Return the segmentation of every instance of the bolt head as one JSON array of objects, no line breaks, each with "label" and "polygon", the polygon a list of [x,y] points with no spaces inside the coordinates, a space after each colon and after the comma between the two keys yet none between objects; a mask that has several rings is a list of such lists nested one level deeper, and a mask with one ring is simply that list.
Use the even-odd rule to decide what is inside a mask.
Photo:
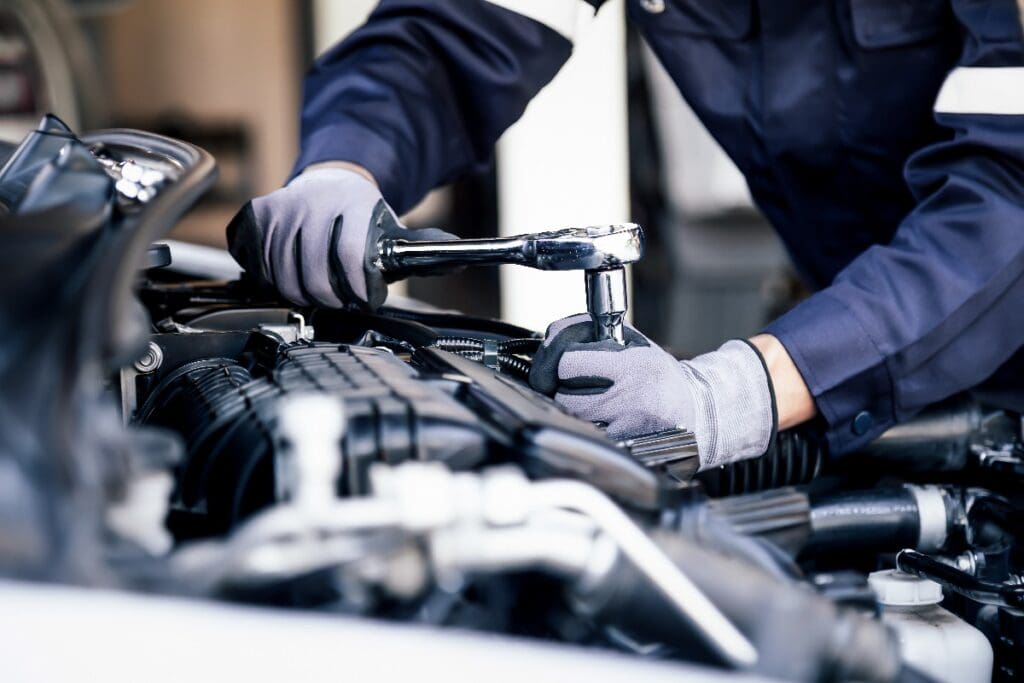
[{"label": "bolt head", "polygon": [[154,342],[149,342],[145,351],[141,357],[135,361],[134,366],[137,371],[141,373],[146,374],[156,371],[162,365],[163,359],[163,353],[161,347]]}]

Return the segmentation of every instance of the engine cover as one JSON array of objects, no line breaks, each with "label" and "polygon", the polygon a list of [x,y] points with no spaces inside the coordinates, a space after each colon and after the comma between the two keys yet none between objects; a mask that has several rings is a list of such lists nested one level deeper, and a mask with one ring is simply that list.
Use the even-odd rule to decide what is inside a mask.
[{"label": "engine cover", "polygon": [[343,400],[348,425],[340,448],[344,462],[337,486],[340,495],[356,495],[366,491],[369,467],[373,462],[400,463],[408,460],[441,461],[453,469],[467,469],[479,464],[487,455],[487,440],[477,417],[445,391],[438,382],[425,381],[414,368],[382,349],[302,341],[282,346],[266,367],[257,364],[251,371],[236,359],[216,358],[186,364],[169,374],[155,389],[140,412],[141,422],[176,430],[185,440],[188,455],[180,470],[169,525],[177,537],[184,538],[223,533],[250,514],[278,500],[275,455],[282,444],[277,427],[278,403],[287,395],[303,392],[325,393]]}]

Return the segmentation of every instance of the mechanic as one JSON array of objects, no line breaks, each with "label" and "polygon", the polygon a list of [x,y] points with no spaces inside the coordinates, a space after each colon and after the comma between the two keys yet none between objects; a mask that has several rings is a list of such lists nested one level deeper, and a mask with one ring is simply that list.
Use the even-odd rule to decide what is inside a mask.
[{"label": "mechanic", "polygon": [[[982,390],[1006,407],[1024,409],[1024,313],[1024,51],[1015,0],[627,0],[628,13],[701,120],[743,172],[756,203],[776,228],[813,295],[748,341],[730,340],[718,350],[681,363],[631,328],[625,346],[593,341],[587,320],[576,316],[550,326],[530,381],[582,418],[605,423],[612,437],[623,437],[681,425],[695,430],[703,468],[765,453],[776,431],[816,419],[834,453],[849,452],[931,403],[970,388]],[[404,213],[431,189],[488,164],[496,141],[570,56],[578,12],[597,12],[603,0],[383,0],[363,26],[319,59],[305,81],[301,152],[289,185],[246,205],[228,228],[232,251],[241,264],[293,302],[337,307],[354,303],[371,308],[382,304],[387,284],[366,255],[371,223],[401,230],[393,210]]]}]

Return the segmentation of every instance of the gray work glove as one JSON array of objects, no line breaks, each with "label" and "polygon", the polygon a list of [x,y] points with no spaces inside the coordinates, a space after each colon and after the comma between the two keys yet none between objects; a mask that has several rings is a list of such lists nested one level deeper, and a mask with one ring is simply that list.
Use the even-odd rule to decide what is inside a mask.
[{"label": "gray work glove", "polygon": [[553,323],[547,330],[545,341],[535,355],[529,379],[533,388],[552,397],[567,410],[580,418],[605,424],[610,438],[625,439],[673,428],[685,428],[695,433],[702,470],[742,459],[761,456],[767,451],[777,428],[775,405],[770,379],[760,353],[749,343],[739,340],[728,341],[717,350],[686,361],[678,361],[633,328],[626,326],[624,346],[611,341],[594,342],[593,323],[588,315],[576,315]]},{"label": "gray work glove", "polygon": [[283,188],[248,202],[233,219],[227,229],[229,249],[241,266],[262,284],[273,287],[286,299],[296,304],[340,308],[352,303],[372,311],[382,305],[387,295],[387,283],[403,277],[401,273],[383,274],[376,264],[378,256],[377,243],[381,236],[395,236],[415,241],[456,239],[454,235],[437,229],[407,230],[402,226],[373,183],[354,171],[338,168],[309,170],[298,176]]}]

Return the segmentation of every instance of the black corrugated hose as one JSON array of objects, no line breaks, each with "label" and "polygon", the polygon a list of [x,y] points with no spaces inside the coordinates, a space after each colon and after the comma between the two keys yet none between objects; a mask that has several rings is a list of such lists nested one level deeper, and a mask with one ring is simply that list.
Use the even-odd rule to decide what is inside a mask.
[{"label": "black corrugated hose", "polygon": [[[512,375],[524,380],[528,379],[532,363],[522,355],[535,353],[541,344],[541,340],[529,338],[503,340],[496,342],[496,358],[499,371]],[[454,353],[478,362],[484,362],[487,342],[481,339],[454,337],[441,337],[434,341],[431,347]]]}]

